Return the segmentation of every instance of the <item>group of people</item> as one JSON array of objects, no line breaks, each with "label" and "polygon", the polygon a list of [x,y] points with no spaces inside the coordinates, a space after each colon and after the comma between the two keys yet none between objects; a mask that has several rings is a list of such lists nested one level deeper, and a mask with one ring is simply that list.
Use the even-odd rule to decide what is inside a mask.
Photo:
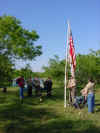
[{"label": "group of people", "polygon": [[[52,84],[53,84],[51,79],[49,76],[44,82],[44,80],[40,80],[38,77],[35,77],[33,80],[31,77],[27,80],[25,81],[23,76],[20,77],[16,79],[16,83],[18,84],[20,92],[20,97],[21,103],[23,103],[24,93],[24,89],[26,86],[27,90],[27,94],[28,96],[32,96],[32,89],[36,90],[35,91],[35,96],[40,97],[40,101],[42,101],[42,92],[45,90],[47,94],[47,97],[50,97],[52,94]],[[41,85],[41,81],[42,81],[42,87]]]},{"label": "group of people", "polygon": [[[83,105],[87,105],[88,107],[88,112],[94,112],[94,107],[95,97],[93,87],[94,89],[95,82],[91,79],[88,80],[88,82],[84,88],[80,91],[81,95],[82,96],[76,96],[76,81],[74,77],[72,75],[68,82],[67,87],[68,89],[69,87],[69,104],[73,105],[76,108],[80,108],[81,103]],[[53,84],[51,79],[49,76],[44,82],[42,79],[43,86],[41,87],[40,79],[37,77],[36,76],[33,80],[31,77],[27,80],[26,79],[27,87],[27,94],[28,96],[32,96],[32,90],[34,87],[35,91],[35,96],[41,97],[40,98],[40,102],[42,99],[42,91],[45,90],[48,98],[49,97],[52,95],[52,84]],[[23,99],[24,97],[23,93],[25,86],[25,81],[23,76],[22,76],[18,78],[17,79],[16,81],[20,89],[20,95],[21,103],[23,103]]]},{"label": "group of people", "polygon": [[80,91],[81,95],[82,96],[76,96],[76,81],[74,77],[71,77],[68,82],[67,88],[69,88],[69,104],[73,105],[75,108],[80,108],[81,103],[83,105],[87,105],[88,107],[88,112],[92,112],[90,113],[94,112],[95,97],[94,92],[94,87],[95,83],[93,79],[89,79],[88,82],[84,88]]}]

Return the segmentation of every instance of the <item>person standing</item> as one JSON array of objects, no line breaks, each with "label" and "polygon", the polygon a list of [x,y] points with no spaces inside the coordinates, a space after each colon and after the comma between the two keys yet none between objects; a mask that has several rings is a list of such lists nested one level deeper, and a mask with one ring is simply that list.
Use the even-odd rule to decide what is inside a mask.
[{"label": "person standing", "polygon": [[40,82],[38,77],[35,77],[33,81],[33,84],[35,88],[35,94],[36,96],[40,96],[40,90],[41,92],[40,86]]},{"label": "person standing", "polygon": [[44,82],[44,86],[47,92],[47,97],[53,96],[52,95],[52,85],[53,85],[52,81],[50,77],[48,77],[48,79]]},{"label": "person standing", "polygon": [[35,88],[35,95],[39,97],[40,97],[40,102],[44,101],[42,99],[42,94],[40,85],[40,81],[38,77],[35,77],[33,81],[33,84]]},{"label": "person standing", "polygon": [[69,104],[73,104],[75,96],[76,96],[76,81],[74,77],[72,75],[68,82],[67,88],[69,89]]},{"label": "person standing", "polygon": [[17,77],[16,83],[18,84],[20,91],[20,98],[22,104],[23,102],[23,97],[24,99],[23,91],[25,83],[24,77],[22,76],[18,78]]},{"label": "person standing", "polygon": [[86,84],[85,88],[81,90],[82,95],[85,96],[85,100],[87,97],[88,111],[88,112],[93,113],[94,112],[95,98],[94,91],[94,87],[95,83],[94,80],[90,79],[89,79],[87,84]]},{"label": "person standing", "polygon": [[27,89],[28,95],[28,96],[32,96],[32,92],[33,82],[31,76],[27,81],[27,85],[28,91]]}]

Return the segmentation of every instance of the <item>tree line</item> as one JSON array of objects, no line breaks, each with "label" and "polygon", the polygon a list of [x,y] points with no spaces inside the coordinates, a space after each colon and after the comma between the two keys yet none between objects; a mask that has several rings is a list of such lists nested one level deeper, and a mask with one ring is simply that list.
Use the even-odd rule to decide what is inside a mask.
[{"label": "tree line", "polygon": [[[100,84],[100,50],[95,51],[93,50],[89,50],[91,51],[87,54],[77,54],[76,57],[76,68],[75,75],[77,83],[77,87],[80,89],[82,89],[87,82],[89,78],[93,78],[98,86],[99,82]],[[57,81],[57,83],[60,83],[64,85],[65,68],[65,59],[60,61],[58,56],[54,56],[54,58],[49,60],[49,66],[47,67],[43,67],[45,75],[48,75]],[[70,77],[70,70],[69,65],[67,69],[68,73],[68,77]]]},{"label": "tree line", "polygon": [[[28,63],[28,65],[27,65],[23,68],[19,70],[15,69],[15,66],[16,60],[22,59],[24,61],[30,60],[33,61],[35,60],[37,56],[41,56],[42,54],[42,46],[40,45],[36,45],[35,43],[39,38],[39,36],[35,30],[30,31],[22,27],[21,21],[16,18],[17,17],[4,15],[2,16],[0,16],[0,87],[8,86],[10,85],[12,80],[18,76],[22,74],[25,78],[26,79],[30,77],[30,76],[33,77],[37,76],[42,77],[50,77],[54,80],[61,84],[62,86],[64,85],[65,65],[65,59],[61,60],[59,58],[56,54],[54,57],[55,58],[49,59],[48,66],[43,66],[43,68],[44,72],[32,72],[31,68]],[[82,88],[86,83],[89,77],[92,77],[97,83],[98,85],[100,82],[100,78],[99,80],[100,74],[100,50],[95,51],[93,50],[89,50],[91,51],[87,54],[77,54],[76,57],[76,63],[77,61],[75,76],[76,74],[77,86],[80,88]]]}]

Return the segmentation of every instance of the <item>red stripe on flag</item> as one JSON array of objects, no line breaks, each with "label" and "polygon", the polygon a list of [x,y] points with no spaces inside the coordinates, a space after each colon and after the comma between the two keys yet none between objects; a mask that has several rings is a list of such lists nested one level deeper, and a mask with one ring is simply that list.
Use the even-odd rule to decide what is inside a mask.
[{"label": "red stripe on flag", "polygon": [[69,52],[71,59],[71,63],[73,66],[75,72],[76,64],[76,59],[75,50],[73,42],[72,35],[69,37]]}]

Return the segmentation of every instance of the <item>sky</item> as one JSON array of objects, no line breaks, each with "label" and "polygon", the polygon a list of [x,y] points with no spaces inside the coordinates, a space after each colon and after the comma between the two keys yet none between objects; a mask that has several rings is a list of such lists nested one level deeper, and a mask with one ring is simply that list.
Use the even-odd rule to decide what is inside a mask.
[{"label": "sky", "polygon": [[[88,54],[90,49],[96,50],[100,49],[100,0],[0,0],[0,17],[4,14],[14,16],[21,21],[23,27],[31,31],[31,30],[35,30],[40,37],[38,41],[34,43],[37,45],[38,44],[42,45],[42,49],[43,53],[40,57],[37,57],[35,61],[30,62],[33,71],[39,72],[42,71],[42,66],[47,66],[50,58],[54,58],[54,55],[58,55],[61,60],[65,58],[65,48],[67,40],[67,22],[69,19],[70,23],[72,32],[74,40],[74,44],[76,53],[84,54]],[[20,61],[16,63],[16,67],[19,68],[23,67],[28,62],[22,62]]]}]

